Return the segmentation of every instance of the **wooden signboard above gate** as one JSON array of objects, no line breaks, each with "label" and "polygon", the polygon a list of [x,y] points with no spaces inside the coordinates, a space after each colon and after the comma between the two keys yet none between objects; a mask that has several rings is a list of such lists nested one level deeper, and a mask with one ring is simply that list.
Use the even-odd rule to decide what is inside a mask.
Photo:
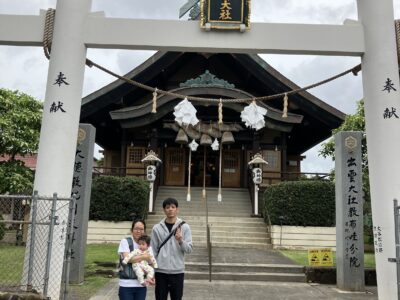
[{"label": "wooden signboard above gate", "polygon": [[200,8],[201,10],[201,15],[200,20],[201,24],[201,28],[209,29],[238,30],[243,31],[250,28],[250,6],[251,0],[201,0]]}]

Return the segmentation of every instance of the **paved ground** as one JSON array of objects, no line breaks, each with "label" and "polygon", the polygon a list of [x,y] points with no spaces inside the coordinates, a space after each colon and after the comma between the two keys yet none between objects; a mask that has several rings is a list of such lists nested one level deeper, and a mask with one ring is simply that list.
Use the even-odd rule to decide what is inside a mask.
[{"label": "paved ground", "polygon": [[[261,300],[265,299],[278,300],[282,299],[289,300],[327,299],[362,300],[377,299],[377,287],[367,287],[366,292],[360,293],[347,293],[337,290],[335,286],[303,283],[271,282],[227,281],[216,281],[210,282],[202,280],[185,280],[184,299],[191,300],[206,300],[210,299],[221,300]],[[291,260],[283,256],[277,251],[269,250],[213,248],[213,261],[224,263],[253,263],[276,264],[294,264]],[[101,300],[118,299],[118,279],[112,279],[109,284],[99,291],[91,300]],[[207,254],[206,249],[197,249],[185,260],[193,262],[200,262],[207,260]],[[147,299],[154,299],[154,288],[149,286]]]},{"label": "paved ground", "polygon": [[[301,283],[262,282],[224,281],[220,281],[212,282],[196,280],[185,280],[184,299],[193,300],[237,300],[261,300],[265,299],[278,300],[303,300],[314,299],[361,300],[378,299],[376,287],[367,287],[365,293],[345,293],[338,290],[333,285],[325,285]],[[118,299],[118,279],[113,279],[106,287],[99,291],[97,295],[91,298],[91,300],[101,300]],[[154,288],[149,287],[147,299],[154,299]]]},{"label": "paved ground", "polygon": [[[283,264],[296,265],[293,261],[286,257],[282,255],[279,251],[273,250],[248,249],[234,248],[212,248],[212,257],[214,263],[256,263],[265,264]],[[193,252],[185,257],[185,262],[208,262],[208,256],[207,249],[203,248],[195,248]]]}]

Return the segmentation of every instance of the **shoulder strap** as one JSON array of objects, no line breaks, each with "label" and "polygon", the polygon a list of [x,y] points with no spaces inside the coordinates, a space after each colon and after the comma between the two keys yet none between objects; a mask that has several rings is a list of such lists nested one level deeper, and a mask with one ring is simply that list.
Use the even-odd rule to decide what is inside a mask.
[{"label": "shoulder strap", "polygon": [[132,237],[127,237],[126,239],[128,243],[130,251],[132,252],[134,249],[133,241]]},{"label": "shoulder strap", "polygon": [[159,254],[160,249],[165,245],[172,236],[176,234],[177,229],[181,227],[181,226],[187,222],[183,221],[173,230],[172,230],[165,240],[164,240],[158,248],[157,254],[158,252]]}]

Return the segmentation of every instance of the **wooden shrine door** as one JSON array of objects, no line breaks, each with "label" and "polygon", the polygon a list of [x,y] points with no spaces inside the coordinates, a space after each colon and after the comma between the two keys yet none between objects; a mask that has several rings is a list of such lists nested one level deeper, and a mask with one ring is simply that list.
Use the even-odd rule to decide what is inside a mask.
[{"label": "wooden shrine door", "polygon": [[223,150],[222,157],[222,187],[240,187],[240,181],[241,173],[240,169],[241,163],[241,150]]},{"label": "wooden shrine door", "polygon": [[186,158],[186,148],[167,148],[165,154],[165,185],[171,185],[182,186],[185,184]]}]

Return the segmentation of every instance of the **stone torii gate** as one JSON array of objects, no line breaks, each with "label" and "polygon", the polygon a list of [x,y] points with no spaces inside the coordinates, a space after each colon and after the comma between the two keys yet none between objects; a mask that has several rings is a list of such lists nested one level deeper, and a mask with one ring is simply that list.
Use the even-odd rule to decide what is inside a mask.
[{"label": "stone torii gate", "polygon": [[[396,263],[389,262],[387,258],[396,258],[396,252],[393,210],[393,199],[400,197],[400,126],[399,76],[396,49],[393,8],[393,0],[357,0],[359,21],[349,21],[342,25],[312,25],[253,23],[251,30],[245,33],[235,32],[206,32],[199,29],[199,23],[191,21],[141,20],[110,18],[97,14],[91,14],[91,0],[58,0],[51,57],[49,68],[34,189],[41,195],[50,196],[56,191],[61,197],[70,197],[80,112],[86,53],[86,48],[100,48],[162,50],[168,51],[297,54],[360,56],[362,60],[363,79],[373,216],[374,227],[381,235],[379,251],[375,253],[377,272],[379,299],[397,299],[397,282]],[[45,15],[33,16],[0,15],[0,45],[42,46]],[[62,271],[52,267],[50,272],[51,298],[57,300]],[[54,244],[51,266],[62,259],[64,243]]]}]

